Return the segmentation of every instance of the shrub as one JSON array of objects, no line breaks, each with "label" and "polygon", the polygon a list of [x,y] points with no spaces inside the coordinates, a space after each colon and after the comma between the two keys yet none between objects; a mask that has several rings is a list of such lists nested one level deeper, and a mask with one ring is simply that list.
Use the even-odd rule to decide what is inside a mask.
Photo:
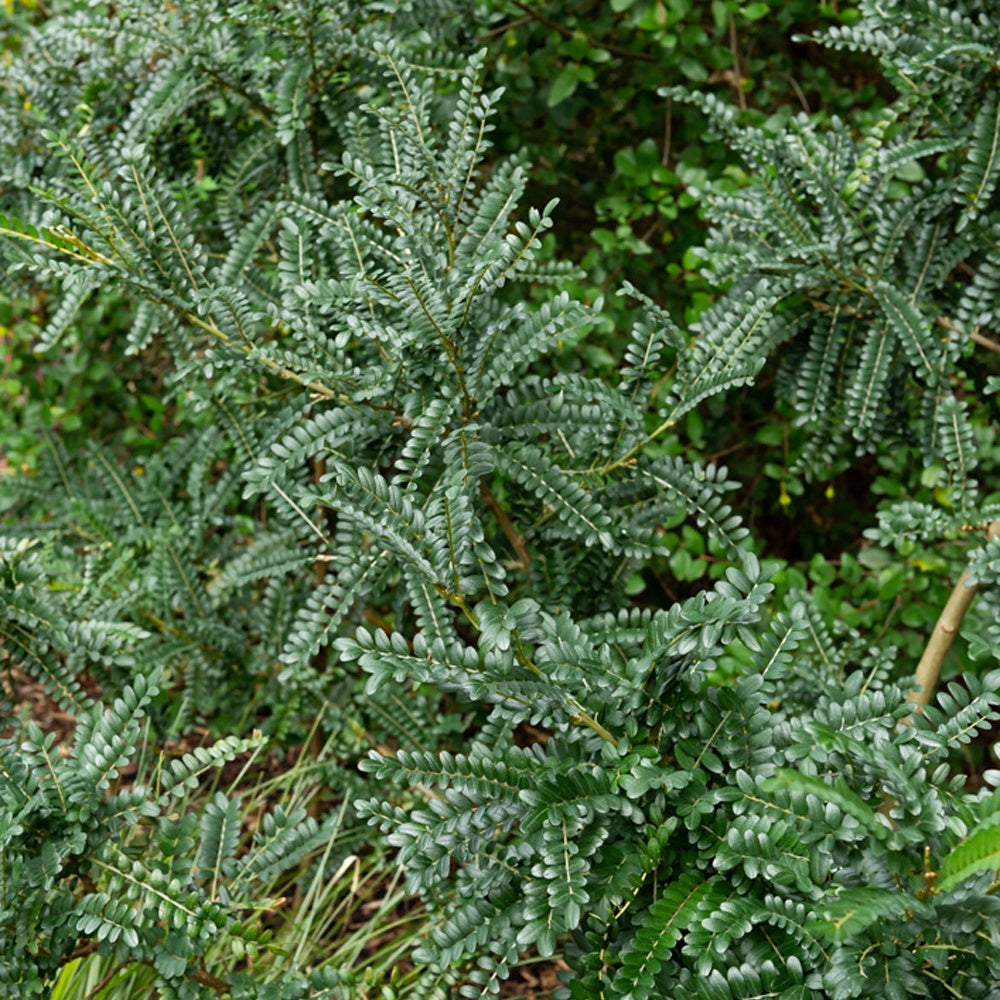
[{"label": "shrub", "polygon": [[[554,227],[560,251],[581,259],[585,272],[578,293],[591,298],[612,291],[622,275],[678,313],[705,305],[711,290],[686,254],[704,238],[699,213],[701,193],[710,182],[732,173],[738,160],[721,140],[707,141],[701,117],[689,107],[656,94],[665,83],[720,88],[760,123],[778,124],[798,109],[819,113],[841,112],[877,101],[877,75],[856,56],[813,58],[813,47],[793,41],[794,34],[852,17],[853,7],[796,2],[743,4],[733,0],[699,3],[688,0],[566,4],[501,0],[485,4],[491,77],[506,87],[505,110],[497,124],[496,143],[504,153],[526,148],[535,165],[529,195],[544,200],[557,193],[563,202]],[[584,363],[612,370],[623,345],[618,338],[634,317],[627,299],[612,297],[605,301],[603,354],[596,343],[583,353]],[[837,84],[850,73],[851,85]]]},{"label": "shrub", "polygon": [[998,281],[994,224],[996,175],[996,73],[990,59],[997,28],[973,3],[946,8],[929,2],[904,11],[900,5],[862,5],[866,18],[854,28],[833,28],[819,37],[830,47],[877,54],[898,98],[859,130],[837,117],[828,122],[800,114],[776,135],[738,124],[738,112],[709,94],[672,89],[663,92],[700,107],[746,161],[749,180],[735,193],[716,193],[705,206],[713,225],[703,252],[709,277],[716,283],[751,288],[764,278],[780,301],[763,336],[770,349],[784,345],[775,394],[792,409],[796,439],[789,476],[827,477],[885,441],[905,444],[924,467],[933,467],[958,517],[972,516],[970,482],[983,441],[969,414],[986,388],[982,351],[999,349],[984,333],[993,319],[992,304]]},{"label": "shrub", "polygon": [[[159,799],[137,792],[125,802],[99,794],[138,743],[140,713],[181,730],[202,711],[224,733],[278,700],[271,732],[282,738],[326,704],[348,756],[369,745],[361,812],[398,852],[409,889],[422,893],[429,927],[413,957],[427,970],[414,989],[437,996],[452,982],[470,997],[494,992],[523,954],[566,954],[566,996],[811,997],[989,995],[1000,979],[994,949],[997,792],[965,790],[952,758],[1000,717],[1000,671],[971,672],[919,713],[887,636],[840,631],[808,592],[774,593],[774,570],[732,506],[735,486],[724,467],[685,456],[676,428],[703,403],[752,382],[813,293],[850,297],[858,336],[887,348],[874,368],[864,350],[849,378],[917,377],[952,437],[930,454],[945,468],[955,515],[903,503],[885,512],[879,539],[996,520],[1000,509],[972,478],[979,410],[950,388],[961,379],[961,345],[934,343],[912,297],[908,250],[890,256],[870,287],[841,289],[823,269],[833,249],[795,245],[781,268],[752,248],[730,291],[702,314],[693,339],[651,300],[627,288],[641,307],[613,381],[562,369],[559,362],[596,324],[598,315],[559,289],[573,272],[539,253],[554,206],[515,215],[530,176],[522,159],[486,159],[499,93],[484,88],[484,59],[434,51],[449,41],[449,8],[431,4],[407,47],[368,9],[194,4],[167,13],[140,2],[50,19],[24,52],[55,52],[90,99],[82,112],[37,83],[51,153],[27,130],[38,183],[26,194],[8,164],[10,251],[21,267],[63,283],[67,311],[103,288],[135,305],[130,348],[165,345],[179,409],[177,437],[128,478],[105,449],[84,462],[85,490],[60,468],[24,484],[36,520],[15,524],[4,552],[5,629],[20,667],[72,703],[85,662],[111,694],[103,714],[85,702],[74,755],[54,766],[36,729],[7,766],[37,778],[44,797],[3,806],[15,876],[5,887],[3,927],[22,982],[41,990],[84,935],[119,962],[153,962],[167,995],[338,995],[342,980],[291,978],[284,993],[228,969],[212,983],[199,973],[207,922],[238,939],[242,927],[231,907],[199,916],[240,865],[234,797],[203,805],[200,846],[174,844]],[[722,568],[707,587],[664,608],[632,607],[626,585],[662,553],[662,527],[686,521],[704,531]],[[822,238],[887,138],[878,124],[857,145],[835,124],[839,194],[816,180],[830,161],[820,141],[803,141],[812,174],[790,153],[788,211],[813,198]],[[955,212],[940,206],[938,257],[922,257],[937,289],[974,234],[990,233],[993,162],[982,163],[978,137],[967,167],[954,168],[982,197]],[[120,870],[106,867],[133,822],[159,840],[122,899]],[[886,406],[852,410],[858,392],[845,390],[841,405],[863,451],[888,443]],[[971,581],[994,608],[999,564],[996,534],[966,548]],[[739,205],[754,207],[777,173],[762,158],[793,143],[730,130],[762,163]],[[20,897],[45,912],[52,945],[43,955],[12,909]],[[864,203],[879,239],[897,189],[874,182]],[[889,63],[907,46],[862,22],[850,39],[873,39]],[[228,143],[232,162],[203,165],[200,130]],[[977,648],[996,656],[996,619],[978,622]],[[79,814],[59,794],[81,777],[91,781]],[[958,117],[965,97],[942,78],[937,97]],[[22,838],[20,809],[55,835]],[[230,732],[210,752],[225,758],[241,737]],[[803,325],[806,350],[832,328]],[[75,60],[82,39],[95,58]]]}]

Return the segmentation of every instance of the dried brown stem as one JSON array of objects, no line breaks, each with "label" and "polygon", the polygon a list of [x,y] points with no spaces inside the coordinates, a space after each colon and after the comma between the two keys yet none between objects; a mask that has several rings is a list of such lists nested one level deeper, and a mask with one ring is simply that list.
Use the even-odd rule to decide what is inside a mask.
[{"label": "dried brown stem", "polygon": [[500,529],[511,544],[523,569],[527,569],[531,561],[531,556],[527,548],[524,537],[518,532],[496,497],[485,483],[480,482],[480,494],[483,500],[491,510],[496,518]]},{"label": "dried brown stem", "polygon": [[729,12],[729,43],[733,62],[734,82],[740,109],[746,112],[747,108],[747,100],[742,88],[743,78],[738,46],[738,39],[734,14]]},{"label": "dried brown stem", "polygon": [[227,981],[199,969],[190,976],[197,983],[221,995],[231,993],[233,987]]},{"label": "dried brown stem", "polygon": [[[311,461],[311,473],[313,485],[319,490],[323,478],[326,474],[326,463],[324,458],[316,455]],[[319,587],[323,582],[326,574],[327,566],[327,560],[317,558],[314,564],[314,584]],[[321,521],[327,517],[329,511],[321,505],[316,508],[317,519]]]},{"label": "dried brown stem", "polygon": [[497,36],[531,21],[533,17],[526,15],[508,22],[506,22],[490,30],[483,33],[478,37],[477,42],[482,43],[493,37]]},{"label": "dried brown stem", "polygon": [[[984,334],[980,333],[978,329],[974,329],[968,336],[975,343],[997,353],[1000,353],[1000,344]],[[955,332],[964,332],[962,328],[956,325],[946,317],[938,316],[935,321],[936,324],[944,329]]]},{"label": "dried brown stem", "polygon": [[672,98],[668,97],[666,100],[664,120],[664,129],[661,158],[661,164],[665,167],[669,168],[672,150]]},{"label": "dried brown stem", "polygon": [[[915,705],[918,712],[931,702],[939,678],[943,662],[978,589],[976,584],[969,584],[969,571],[962,573],[940,615],[918,665],[914,679],[917,686],[908,694],[908,701]],[[987,529],[987,538],[1000,537],[1000,519],[991,523]]]},{"label": "dried brown stem", "polygon": [[116,975],[130,963],[127,962],[121,962],[111,968],[107,973],[86,996],[85,1000],[95,1000]]},{"label": "dried brown stem", "polygon": [[970,339],[974,342],[996,353],[1000,353],[1000,344],[980,333],[975,331],[970,334]]}]

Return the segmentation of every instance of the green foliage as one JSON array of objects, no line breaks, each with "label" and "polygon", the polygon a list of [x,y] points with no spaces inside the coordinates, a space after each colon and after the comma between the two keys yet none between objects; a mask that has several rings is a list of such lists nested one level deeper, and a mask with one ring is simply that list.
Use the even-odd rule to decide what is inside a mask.
[{"label": "green foliage", "polygon": [[[878,601],[895,599],[938,545],[977,582],[987,612],[966,622],[968,648],[984,661],[997,658],[998,544],[960,541],[1000,515],[985,459],[994,447],[966,343],[990,321],[996,160],[989,153],[992,22],[923,4],[914,30],[895,6],[863,6],[859,23],[827,34],[831,46],[877,54],[896,86],[928,67],[918,91],[854,125],[811,118],[744,127],[715,96],[670,92],[704,108],[751,172],[713,197],[708,273],[729,286],[685,331],[649,297],[628,286],[637,315],[616,361],[599,312],[572,293],[580,274],[549,253],[554,204],[521,210],[531,177],[525,156],[492,150],[501,106],[485,50],[469,56],[455,4],[352,4],[131,3],[54,13],[29,34],[6,72],[2,124],[12,142],[1,161],[5,244],[23,300],[36,282],[61,302],[39,336],[50,351],[85,334],[73,318],[91,297],[124,306],[123,355],[161,358],[165,437],[136,458],[118,432],[72,456],[56,445],[33,476],[18,477],[1,547],[4,666],[36,681],[78,721],[65,755],[34,723],[0,746],[0,924],[9,996],[49,990],[84,947],[166,996],[301,997],[490,995],[525,955],[566,958],[561,997],[821,997],[990,996],[998,981],[994,771],[971,793],[953,765],[1000,721],[1000,670],[967,672],[918,715],[906,698],[919,638],[901,656],[887,621],[842,618],[830,563],[814,560],[812,595],[800,570],[763,559],[728,470],[698,449],[706,413],[720,412],[783,351],[780,379],[801,414],[789,476],[821,476],[861,453],[892,465],[896,439],[909,433],[924,479],[870,524],[868,570],[901,556]],[[423,898],[422,931],[358,974],[368,938],[323,955],[346,927],[321,918],[323,874],[350,864],[340,822],[352,809],[369,824],[374,858],[393,848],[406,890]],[[268,799],[210,776],[248,751],[300,749],[329,731],[314,786]],[[693,6],[615,3],[602,15],[648,33],[665,52],[682,43]],[[265,961],[259,909],[292,892],[307,898],[303,929]],[[584,63],[607,61],[586,37],[541,98],[558,110],[591,84]],[[124,782],[125,767],[198,724],[218,737]],[[629,599],[665,564],[687,587],[664,607]],[[612,359],[613,379],[574,358],[587,347]],[[715,49],[737,10],[711,5]],[[663,182],[644,149],[621,163]],[[707,65],[678,54],[676,66],[696,83]],[[739,16],[764,21],[772,5],[748,4]],[[941,18],[965,43],[949,49]]]},{"label": "green foliage", "polygon": [[967,521],[978,521],[973,504],[976,444],[964,385],[978,378],[971,340],[990,324],[995,252],[995,208],[990,199],[999,166],[991,152],[994,131],[989,119],[997,82],[991,55],[997,27],[970,2],[947,10],[935,4],[860,6],[865,18],[853,28],[832,28],[818,39],[835,48],[876,55],[899,96],[859,131],[837,117],[827,122],[800,114],[777,134],[740,124],[738,112],[710,94],[671,89],[663,92],[703,109],[712,124],[743,156],[751,174],[737,192],[716,190],[706,204],[713,226],[704,251],[711,279],[752,288],[765,276],[780,303],[764,336],[784,346],[775,390],[792,408],[795,445],[786,470],[790,476],[828,477],[845,468],[851,456],[874,451],[881,441],[916,443],[925,466],[938,463],[948,470],[947,498]]},{"label": "green foliage", "polygon": [[[141,676],[113,702],[74,713],[76,728],[70,746],[60,748],[31,721],[20,740],[0,739],[0,784],[4,797],[0,937],[5,957],[0,979],[0,997],[71,996],[78,982],[89,982],[81,997],[114,980],[119,989],[143,989],[169,996],[210,998],[225,992],[241,998],[347,998],[389,976],[393,954],[372,961],[364,955],[369,938],[399,923],[392,912],[400,896],[365,874],[355,853],[359,831],[351,828],[347,809],[332,809],[320,822],[308,815],[307,806],[323,782],[334,783],[340,767],[327,746],[306,768],[290,767],[278,781],[264,780],[253,766],[269,742],[258,733],[246,738],[229,737],[170,756],[152,751],[147,712],[156,691]],[[278,917],[286,894],[301,891],[306,899],[297,915],[303,928],[282,925]],[[400,978],[400,995],[425,996],[442,976]],[[344,924],[362,904],[376,912],[365,933],[347,933]],[[223,771],[237,764],[243,796],[219,789]],[[328,937],[327,923],[340,927],[339,939],[321,949],[308,942],[309,931]],[[287,955],[312,956],[312,968],[291,969]]]},{"label": "green foliage", "polygon": [[[157,450],[157,436],[168,417],[168,408],[157,395],[156,358],[127,358],[120,343],[109,344],[98,333],[103,326],[117,326],[126,310],[116,296],[92,297],[93,288],[81,283],[49,316],[51,305],[47,291],[31,287],[7,302],[0,290],[0,345],[3,360],[0,369],[0,455],[4,456],[0,468],[28,472],[37,468],[45,448],[38,431],[44,428],[70,450],[85,446],[86,440],[120,433],[134,454]],[[42,351],[55,345],[41,342],[41,326],[45,326],[46,338],[57,337],[60,353]],[[122,431],[120,416],[127,415],[128,427]]]},{"label": "green foliage", "polygon": [[[232,935],[241,898],[254,898],[256,886],[250,883],[225,904],[219,902],[217,873],[212,873],[212,892],[202,893],[197,886],[209,876],[205,865],[194,868],[193,845],[200,840],[199,856],[204,856],[219,837],[217,818],[206,809],[198,837],[191,813],[179,822],[172,814],[172,787],[162,790],[135,785],[123,786],[119,779],[140,745],[144,715],[155,689],[140,675],[111,705],[97,705],[79,715],[72,748],[67,756],[32,722],[20,747],[7,738],[0,743],[0,771],[5,805],[3,847],[4,869],[1,936],[5,957],[0,994],[11,997],[40,995],[80,940],[93,940],[102,952],[121,960],[153,964],[164,987],[183,982],[218,935]],[[210,752],[197,750],[190,765],[176,761],[171,770],[178,789],[205,764],[217,766],[254,747],[254,740],[229,739]],[[282,861],[293,865],[301,858],[287,851]]]},{"label": "green foliage", "polygon": [[[764,589],[751,562],[712,595],[652,616],[623,649],[621,619],[606,615],[571,632],[569,620],[528,656],[552,675],[588,663],[585,712],[599,712],[605,733],[590,733],[548,716],[551,738],[531,753],[498,739],[540,710],[541,700],[518,711],[509,701],[493,712],[495,721],[461,758],[373,755],[368,767],[378,775],[437,789],[436,796],[399,814],[372,800],[364,808],[397,842],[411,886],[433,901],[440,923],[434,940],[493,950],[495,962],[505,961],[505,938],[483,942],[475,929],[501,918],[519,944],[550,954],[560,934],[573,931],[571,995],[630,997],[693,987],[699,977],[715,982],[755,956],[771,956],[770,988],[813,996],[891,995],[842,977],[844,969],[877,953],[881,980],[919,994],[933,989],[934,973],[913,960],[938,948],[949,952],[948,981],[966,995],[978,995],[977,977],[997,975],[982,954],[961,956],[971,913],[984,929],[995,919],[989,880],[975,877],[995,863],[990,840],[972,814],[979,801],[958,792],[947,770],[933,767],[998,715],[1000,675],[992,674],[969,692],[954,685],[939,711],[900,727],[902,691],[882,683],[875,693],[860,672],[844,676],[825,639],[812,632],[809,608],[798,603],[761,634],[766,615],[748,613],[745,601]],[[703,671],[739,637],[755,646],[751,661],[727,688],[707,684]],[[937,864],[944,880],[933,887]]]},{"label": "green foliage", "polygon": [[[860,82],[849,57],[815,58],[815,49],[793,42],[793,33],[852,18],[853,7],[797,2],[745,4],[730,0],[573,4],[493,0],[485,5],[493,77],[507,88],[505,111],[495,134],[499,148],[508,153],[526,147],[536,166],[532,178],[542,200],[556,193],[570,201],[555,221],[560,244],[581,260],[587,276],[576,287],[589,299],[612,291],[623,275],[677,311],[699,312],[711,291],[687,253],[704,238],[698,211],[707,183],[737,173],[737,159],[721,141],[706,141],[702,122],[689,108],[656,95],[665,82],[716,86],[733,96],[760,123],[780,124],[796,109],[829,113],[871,103],[877,97],[871,80]],[[618,335],[636,316],[624,300],[608,296],[603,309],[611,351],[593,345],[582,354],[585,365],[610,370],[620,352]]]}]

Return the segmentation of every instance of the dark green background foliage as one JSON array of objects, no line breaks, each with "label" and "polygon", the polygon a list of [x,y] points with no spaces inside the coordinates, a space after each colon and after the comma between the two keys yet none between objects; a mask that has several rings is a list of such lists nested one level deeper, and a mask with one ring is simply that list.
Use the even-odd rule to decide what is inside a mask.
[{"label": "dark green background foliage", "polygon": [[[133,3],[10,8],[0,112],[0,226],[8,272],[0,443],[5,463],[0,588],[7,727],[0,751],[0,993],[262,998],[491,995],[525,962],[563,958],[559,997],[827,998],[996,995],[1000,829],[991,746],[1000,710],[1000,557],[996,430],[1000,27],[984,5],[631,2],[577,5],[496,3]],[[962,571],[978,593],[943,669],[948,684],[921,714],[906,699],[929,634]],[[60,744],[15,696],[28,679],[76,723]]]}]

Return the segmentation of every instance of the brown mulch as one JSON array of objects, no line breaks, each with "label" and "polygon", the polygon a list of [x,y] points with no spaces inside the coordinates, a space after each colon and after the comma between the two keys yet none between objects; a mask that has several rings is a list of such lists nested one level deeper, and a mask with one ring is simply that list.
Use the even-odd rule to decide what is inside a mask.
[{"label": "brown mulch", "polygon": [[541,963],[521,966],[514,969],[510,978],[502,985],[499,996],[506,998],[521,998],[521,1000],[549,1000],[560,984],[558,972],[567,968],[561,960],[555,959]]},{"label": "brown mulch", "polygon": [[[23,720],[30,718],[46,733],[55,733],[57,743],[65,746],[72,742],[75,731],[75,720],[50,697],[41,683],[17,669],[0,670],[0,704],[13,707],[13,711],[0,715],[0,738],[11,739],[23,732]],[[557,974],[568,967],[559,959],[543,961],[530,961],[513,969],[510,978],[502,985],[499,996],[508,1000],[549,1000],[560,984]],[[208,732],[197,727],[184,738],[172,742],[166,752],[172,755],[190,752],[194,747],[211,742]],[[268,773],[273,773],[283,765],[270,754],[268,760],[258,762]],[[84,678],[84,688],[88,696],[99,700],[101,692],[96,684]],[[244,762],[237,759],[226,766],[238,772]],[[132,777],[127,767],[120,777],[126,784]],[[285,759],[292,762],[296,755],[293,751]]]},{"label": "brown mulch", "polygon": [[[0,738],[12,739],[23,729],[20,720],[25,716],[33,721],[46,733],[55,733],[59,744],[71,742],[75,729],[75,721],[48,694],[42,684],[16,668],[0,671],[0,705],[14,705],[13,714],[0,714]],[[95,685],[85,686],[88,696],[99,697],[99,690]]]}]

